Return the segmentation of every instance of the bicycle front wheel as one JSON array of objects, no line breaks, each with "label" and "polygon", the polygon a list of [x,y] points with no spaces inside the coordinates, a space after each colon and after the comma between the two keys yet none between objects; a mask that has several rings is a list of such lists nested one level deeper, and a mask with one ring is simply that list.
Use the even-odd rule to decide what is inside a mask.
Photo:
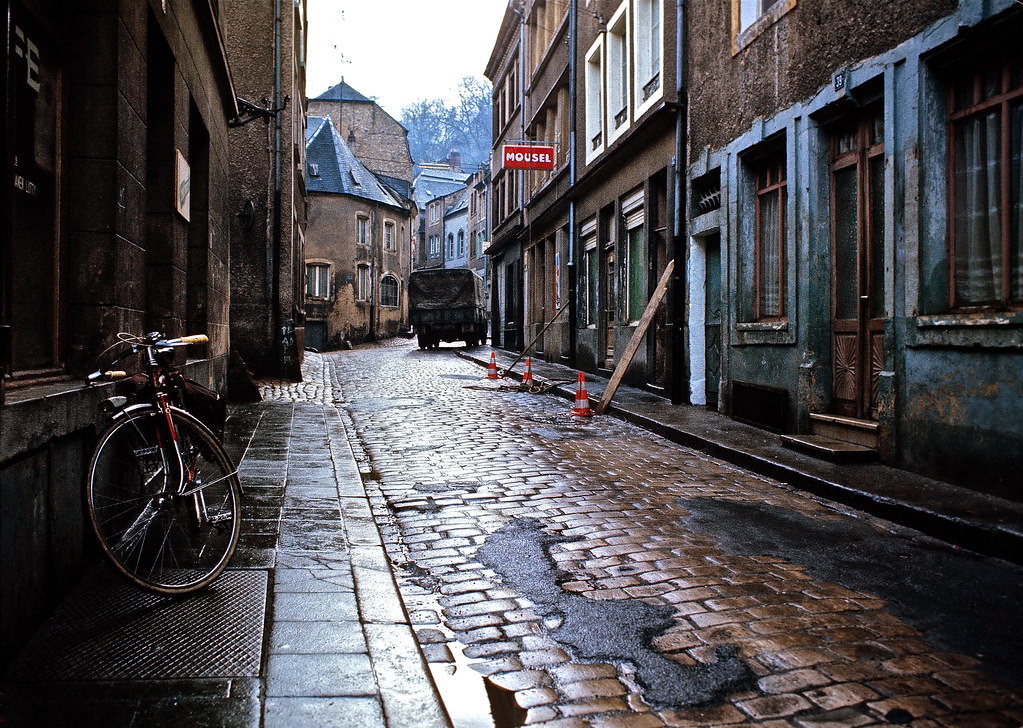
[{"label": "bicycle front wheel", "polygon": [[241,489],[235,468],[215,437],[201,422],[183,410],[172,409],[172,417],[178,437],[179,460],[163,413],[156,407],[140,409],[115,420],[99,439],[88,473],[86,499],[90,521],[106,556],[119,572],[140,587],[162,594],[181,594],[201,589],[213,581],[227,566],[236,548],[241,529]]}]

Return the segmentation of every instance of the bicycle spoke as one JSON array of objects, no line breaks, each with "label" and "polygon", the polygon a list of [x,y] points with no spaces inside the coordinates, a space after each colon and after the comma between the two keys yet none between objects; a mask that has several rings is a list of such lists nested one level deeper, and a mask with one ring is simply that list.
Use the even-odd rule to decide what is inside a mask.
[{"label": "bicycle spoke", "polygon": [[90,468],[88,505],[92,523],[108,557],[121,572],[141,586],[162,593],[187,592],[208,584],[225,568],[237,543],[240,526],[240,490],[236,471],[217,441],[193,418],[175,409],[172,413],[179,440],[156,437],[165,420],[156,409],[136,411],[104,433]]}]

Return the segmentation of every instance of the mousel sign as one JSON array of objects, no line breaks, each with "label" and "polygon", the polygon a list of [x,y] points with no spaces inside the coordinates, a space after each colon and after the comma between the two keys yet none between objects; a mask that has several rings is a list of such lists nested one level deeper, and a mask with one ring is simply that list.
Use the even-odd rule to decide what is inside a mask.
[{"label": "mousel sign", "polygon": [[554,146],[518,145],[505,144],[502,153],[503,167],[507,169],[521,169],[550,170],[554,169]]}]

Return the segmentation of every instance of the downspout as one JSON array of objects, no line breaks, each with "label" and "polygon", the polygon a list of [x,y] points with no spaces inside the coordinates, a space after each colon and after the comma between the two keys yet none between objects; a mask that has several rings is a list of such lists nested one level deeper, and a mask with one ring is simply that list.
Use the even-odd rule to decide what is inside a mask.
[{"label": "downspout", "polygon": [[[271,319],[274,334],[277,338],[278,362],[282,375],[290,376],[285,363],[291,354],[285,350],[287,345],[285,332],[282,327],[280,279],[281,271],[282,228],[283,224],[281,211],[282,187],[281,113],[275,113],[274,118],[273,156],[273,243]],[[281,109],[282,41],[282,0],[275,0],[274,39],[274,49],[273,108]]]},{"label": "downspout", "polygon": [[[687,217],[684,178],[687,159],[687,140],[685,124],[687,116],[687,102],[683,77],[684,5],[686,0],[676,0],[675,66],[677,98],[675,128],[674,193],[673,255],[675,262],[673,277],[676,310],[678,319],[672,348],[675,374],[670,394],[671,401],[676,405],[689,401],[688,390],[689,374],[686,342],[688,325],[688,311],[684,286],[685,280],[686,241],[685,230]],[[680,376],[684,368],[685,376]]]},{"label": "downspout", "polygon": [[576,213],[574,193],[576,178],[577,99],[576,59],[577,47],[577,0],[570,0],[569,9],[569,139],[569,184],[568,188],[569,200],[568,270],[569,334],[569,363],[574,369],[577,360],[578,332],[578,307],[577,302],[578,280],[578,267],[576,259]]}]

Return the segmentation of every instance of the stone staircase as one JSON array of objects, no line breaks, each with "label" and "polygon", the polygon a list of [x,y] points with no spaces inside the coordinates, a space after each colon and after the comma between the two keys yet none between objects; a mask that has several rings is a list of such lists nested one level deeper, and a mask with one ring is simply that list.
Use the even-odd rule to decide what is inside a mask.
[{"label": "stone staircase", "polygon": [[806,435],[781,435],[784,445],[821,457],[838,461],[860,461],[876,459],[878,451],[878,422],[836,415],[817,413],[811,413],[811,433]]}]

